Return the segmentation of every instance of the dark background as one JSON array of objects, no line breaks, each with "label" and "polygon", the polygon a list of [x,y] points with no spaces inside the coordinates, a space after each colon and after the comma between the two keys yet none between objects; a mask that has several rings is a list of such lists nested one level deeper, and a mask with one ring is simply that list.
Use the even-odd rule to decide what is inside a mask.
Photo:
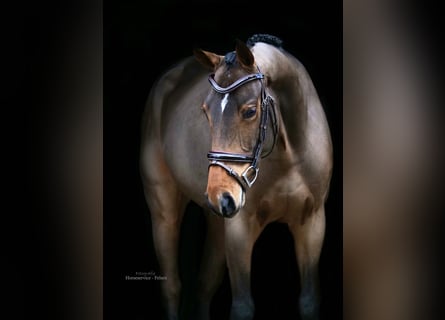
[{"label": "dark background", "polygon": [[[284,48],[301,60],[311,75],[326,111],[333,138],[335,163],[330,196],[326,207],[327,225],[325,243],[320,262],[321,284],[323,297],[322,312],[324,318],[342,318],[342,147],[342,1],[271,2],[264,4],[252,2],[245,5],[237,2],[185,1],[134,1],[104,2],[104,319],[159,319],[160,306],[158,281],[126,281],[125,276],[133,276],[137,272],[159,272],[153,250],[150,216],[144,200],[138,168],[139,140],[141,114],[151,85],[166,69],[179,60],[191,54],[194,46],[221,54],[234,50],[235,39],[245,40],[256,32],[272,34],[282,39]],[[252,288],[258,314],[255,319],[298,319],[297,298],[299,281],[291,236],[284,225],[273,224],[266,229],[256,244],[252,260]],[[195,278],[205,227],[199,208],[192,203],[187,209],[181,241],[183,289],[189,294]],[[230,291],[227,276],[216,297],[212,312],[216,319],[227,318],[230,301]]]}]

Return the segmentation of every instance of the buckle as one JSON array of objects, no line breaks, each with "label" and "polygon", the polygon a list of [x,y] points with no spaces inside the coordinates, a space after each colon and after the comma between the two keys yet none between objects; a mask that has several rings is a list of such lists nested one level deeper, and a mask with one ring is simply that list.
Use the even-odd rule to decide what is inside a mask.
[{"label": "buckle", "polygon": [[242,176],[249,188],[254,184],[258,176],[258,174],[259,168],[253,167],[254,166],[249,166],[242,174]]}]

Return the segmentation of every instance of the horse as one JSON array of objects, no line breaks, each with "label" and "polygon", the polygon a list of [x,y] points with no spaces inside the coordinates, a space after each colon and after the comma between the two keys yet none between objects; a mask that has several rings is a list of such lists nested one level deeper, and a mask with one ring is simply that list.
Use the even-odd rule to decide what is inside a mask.
[{"label": "horse", "polygon": [[167,280],[161,282],[160,287],[166,319],[178,319],[181,294],[181,282],[178,269],[178,246],[181,224],[187,204],[193,201],[204,210],[207,231],[199,273],[197,296],[198,306],[194,319],[208,319],[212,298],[221,284],[227,267],[232,297],[230,311],[230,320],[252,319],[256,313],[250,285],[252,250],[257,239],[266,226],[271,222],[286,223],[293,238],[300,280],[298,307],[302,320],[319,319],[321,299],[318,268],[325,232],[325,207],[333,168],[332,143],[328,121],[311,77],[303,64],[283,47],[281,38],[267,34],[254,34],[246,42],[236,39],[235,50],[223,55],[198,48],[193,49],[193,54],[178,62],[164,73],[151,88],[142,117],[140,160],[140,169],[145,199],[151,216],[153,241],[159,268]]}]

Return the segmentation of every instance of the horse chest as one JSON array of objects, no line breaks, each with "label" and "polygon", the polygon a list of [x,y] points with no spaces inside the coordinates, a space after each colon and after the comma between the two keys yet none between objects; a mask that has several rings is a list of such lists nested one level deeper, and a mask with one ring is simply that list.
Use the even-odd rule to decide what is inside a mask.
[{"label": "horse chest", "polygon": [[252,200],[254,209],[251,211],[255,213],[260,224],[266,224],[270,222],[276,221],[288,223],[292,223],[300,220],[307,209],[308,203],[313,198],[307,186],[301,176],[297,171],[291,171],[279,178],[273,183],[268,184],[269,186],[266,192],[259,190]]}]

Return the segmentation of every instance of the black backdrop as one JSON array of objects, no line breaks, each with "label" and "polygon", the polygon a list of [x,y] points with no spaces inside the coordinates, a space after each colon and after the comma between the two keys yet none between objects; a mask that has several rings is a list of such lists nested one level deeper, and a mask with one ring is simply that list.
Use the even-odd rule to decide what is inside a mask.
[{"label": "black backdrop", "polygon": [[[155,281],[127,281],[124,276],[132,276],[139,272],[156,272],[158,268],[154,256],[149,213],[144,200],[138,168],[139,136],[141,113],[150,88],[159,75],[178,60],[191,54],[193,48],[197,47],[223,54],[234,49],[235,39],[245,40],[254,33],[269,33],[282,38],[284,48],[296,56],[307,68],[318,91],[329,121],[334,145],[334,170],[330,195],[326,208],[326,237],[320,263],[321,285],[323,297],[322,312],[323,318],[342,318],[342,62],[342,1],[290,1],[251,2],[243,6],[240,2],[185,1],[174,0],[151,1],[104,1],[104,319],[160,319],[159,283]],[[298,275],[291,237],[284,226],[273,224],[266,229],[257,242],[252,260],[252,288],[257,310],[256,319],[298,319],[297,309]],[[195,275],[203,239],[204,225],[199,208],[192,204],[187,209],[181,242],[184,290],[189,290]],[[218,293],[212,311],[215,319],[227,318],[230,301],[230,289],[227,277]]]}]

